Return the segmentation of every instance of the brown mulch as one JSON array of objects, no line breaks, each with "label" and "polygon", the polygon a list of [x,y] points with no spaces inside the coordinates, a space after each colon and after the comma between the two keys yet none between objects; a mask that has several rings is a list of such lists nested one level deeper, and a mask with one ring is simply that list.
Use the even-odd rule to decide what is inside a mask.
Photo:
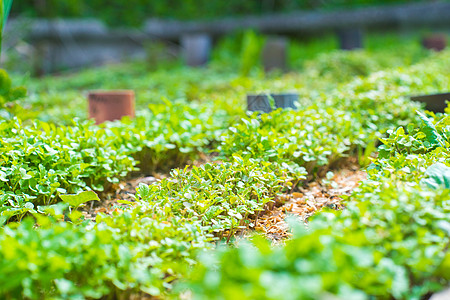
[{"label": "brown mulch", "polygon": [[283,199],[278,199],[285,203],[282,206],[276,207],[259,217],[256,223],[255,229],[263,233],[275,243],[280,242],[291,235],[288,225],[285,220],[287,216],[291,215],[299,218],[302,222],[307,223],[308,218],[318,211],[327,206],[333,209],[342,209],[342,195],[350,195],[353,189],[357,187],[360,181],[366,179],[366,172],[362,171],[355,165],[335,172],[333,178],[328,182],[324,179],[310,183],[304,187],[299,188],[299,192],[283,195]]}]

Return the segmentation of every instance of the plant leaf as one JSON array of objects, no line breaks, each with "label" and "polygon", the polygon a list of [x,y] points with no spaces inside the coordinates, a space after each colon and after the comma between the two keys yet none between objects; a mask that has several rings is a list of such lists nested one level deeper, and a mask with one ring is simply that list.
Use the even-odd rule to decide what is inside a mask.
[{"label": "plant leaf", "polygon": [[434,125],[431,120],[422,113],[418,111],[417,112],[417,113],[423,122],[425,126],[422,131],[426,134],[427,140],[428,142],[434,146],[440,146],[444,147],[445,145],[441,136],[436,129]]},{"label": "plant leaf", "polygon": [[425,174],[428,178],[420,180],[422,184],[425,184],[434,189],[437,189],[443,187],[447,189],[450,188],[450,168],[445,165],[441,163],[436,163],[432,165],[426,170]]},{"label": "plant leaf", "polygon": [[96,193],[92,191],[86,191],[76,194],[72,194],[60,195],[61,200],[73,207],[77,207],[86,202],[94,200],[100,201],[100,200]]}]

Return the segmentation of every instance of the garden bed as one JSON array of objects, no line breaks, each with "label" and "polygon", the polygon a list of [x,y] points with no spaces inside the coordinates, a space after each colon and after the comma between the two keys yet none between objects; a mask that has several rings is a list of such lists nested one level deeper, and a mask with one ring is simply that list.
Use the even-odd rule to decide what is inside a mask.
[{"label": "garden bed", "polygon": [[[128,298],[132,295],[150,295],[164,298],[188,295],[198,299],[318,299],[331,295],[342,298],[368,299],[372,298],[419,299],[444,288],[449,282],[449,188],[448,183],[449,115],[424,113],[420,105],[409,100],[411,94],[449,91],[449,52],[425,55],[415,64],[382,70],[376,66],[355,77],[354,70],[369,64],[356,53],[344,54],[338,52],[315,58],[316,68],[308,69],[311,86],[306,86],[295,73],[268,75],[209,77],[214,68],[185,72],[186,68],[175,69],[170,81],[159,85],[161,97],[179,82],[182,92],[200,99],[163,100],[146,104],[135,119],[125,119],[96,126],[91,121],[65,120],[67,126],[55,125],[59,120],[37,120],[33,107],[41,96],[34,94],[22,103],[13,97],[22,96],[9,84],[4,84],[5,98],[11,102],[2,107],[5,117],[1,122],[0,209],[3,226],[0,232],[0,294],[7,298]],[[276,110],[268,114],[245,113],[244,96],[248,89],[274,90],[296,87],[301,97],[299,110]],[[325,63],[333,59],[350,69],[346,75],[332,69]],[[98,195],[104,200],[101,204],[86,205],[84,217],[80,207]],[[83,78],[73,77],[73,84],[56,79],[61,85],[86,83]],[[367,180],[356,165],[367,165]],[[197,74],[182,81],[178,74]],[[298,216],[282,220],[289,211]],[[59,90],[55,97],[62,98],[69,96]],[[144,175],[139,179],[126,179],[135,174]],[[106,73],[123,79],[122,73]],[[50,116],[44,112],[38,117],[44,119]],[[62,106],[54,104],[52,109],[61,110]],[[252,232],[246,239],[235,239]],[[353,161],[350,165],[340,165],[344,161]],[[377,149],[378,157],[370,157]]]}]

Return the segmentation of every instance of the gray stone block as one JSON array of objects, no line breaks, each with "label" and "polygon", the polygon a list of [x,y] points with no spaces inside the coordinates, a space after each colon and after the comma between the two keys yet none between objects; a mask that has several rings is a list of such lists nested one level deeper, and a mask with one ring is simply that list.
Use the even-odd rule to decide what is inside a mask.
[{"label": "gray stone block", "polygon": [[187,34],[182,36],[181,43],[185,60],[188,66],[203,66],[209,61],[212,44],[212,40],[210,36],[206,34]]},{"label": "gray stone block", "polygon": [[272,111],[271,102],[271,98],[273,98],[274,103],[274,108],[281,108],[285,109],[288,108],[293,109],[297,109],[295,104],[299,98],[298,94],[292,93],[286,93],[282,94],[271,94],[269,95],[265,94],[261,94],[247,95],[247,111],[258,111],[264,113],[269,113]]},{"label": "gray stone block", "polygon": [[272,110],[270,103],[269,97],[266,95],[247,95],[247,110],[250,111],[258,111],[264,113],[270,113]]},{"label": "gray stone block", "polygon": [[340,49],[345,50],[350,50],[359,49],[363,48],[363,31],[359,28],[346,28],[348,29],[343,29],[338,31],[338,36],[340,45]]},{"label": "gray stone block", "polygon": [[262,53],[262,58],[264,69],[267,73],[274,70],[278,70],[285,71],[287,68],[287,60],[288,40],[287,38],[279,37],[271,37],[267,40]]},{"label": "gray stone block", "polygon": [[299,99],[299,95],[294,93],[286,93],[284,94],[276,94],[272,95],[275,101],[275,106],[276,108],[280,108],[287,109],[285,108],[297,109],[296,105],[295,104]]}]

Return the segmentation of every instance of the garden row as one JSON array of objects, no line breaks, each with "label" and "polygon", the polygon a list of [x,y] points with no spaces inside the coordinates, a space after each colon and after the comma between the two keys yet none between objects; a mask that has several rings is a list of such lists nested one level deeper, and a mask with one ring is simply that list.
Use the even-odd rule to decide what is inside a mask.
[{"label": "garden row", "polygon": [[[34,94],[19,103],[7,95],[2,105],[2,115],[10,121],[3,124],[6,158],[7,163],[2,170],[3,184],[2,205],[11,206],[3,213],[3,219],[17,214],[19,218],[30,209],[36,209],[29,201],[39,205],[52,203],[59,193],[76,193],[87,186],[100,191],[135,169],[138,159],[142,171],[147,173],[161,166],[171,167],[181,165],[188,159],[195,159],[196,153],[207,151],[206,147],[215,142],[223,131],[245,114],[241,104],[247,90],[282,90],[293,87],[298,88],[301,96],[301,106],[306,107],[296,118],[316,118],[314,128],[324,125],[328,128],[335,127],[330,118],[314,117],[314,113],[325,116],[332,114],[335,104],[343,101],[341,94],[351,94],[356,87],[345,85],[333,93],[334,99],[323,102],[337,82],[345,81],[356,75],[366,75],[390,64],[401,65],[430,55],[409,47],[401,56],[390,53],[389,59],[383,50],[326,54],[306,64],[307,73],[300,76],[288,74],[280,78],[242,77],[208,69],[204,71],[180,68],[169,71],[158,71],[150,77],[142,68],[107,70],[98,74],[86,72],[81,76],[57,79],[41,80],[31,83],[35,90],[45,92],[38,97]],[[157,102],[148,109],[139,110],[140,116],[134,120],[118,123],[101,128],[78,121],[74,127],[73,115],[85,115],[78,112],[85,100],[76,95],[64,91],[80,88],[107,86],[112,83],[125,87],[138,87],[138,107],[142,107],[144,102]],[[154,89],[159,97],[166,95],[172,97],[214,99],[212,104],[179,102],[172,104],[166,100],[154,100],[156,94],[148,94],[147,82],[154,82]],[[322,162],[332,149],[308,149],[303,145],[306,160],[316,160],[315,155],[321,155]],[[231,53],[240,45],[225,39],[224,46],[218,48],[217,61],[227,53]],[[249,33],[241,37],[242,44],[257,44],[262,37]],[[35,122],[31,127],[29,119],[37,114],[27,109],[30,104],[39,110],[39,117],[52,123]],[[342,111],[335,114],[346,115],[342,124],[345,131],[354,117],[346,112],[349,107],[342,107]],[[253,50],[244,47],[240,65],[253,65],[245,59]],[[11,88],[11,84],[5,73],[2,77],[4,96]],[[403,111],[402,104],[393,102],[386,110],[397,112]],[[382,91],[379,95],[371,94],[372,100],[366,105],[371,107],[374,102],[386,94]],[[339,151],[344,152],[349,143],[365,145],[361,141],[346,141]],[[441,83],[427,83],[431,90],[442,90]],[[303,123],[302,134],[308,134],[312,140],[320,140],[308,133],[307,123]],[[366,135],[370,130],[348,134],[353,139],[359,140],[358,134]],[[445,69],[445,65],[435,64],[428,69]],[[421,90],[416,85],[409,91],[401,91],[405,94]],[[17,114],[25,123],[12,120]],[[284,130],[290,127],[287,123],[279,135],[284,135]],[[271,124],[265,121],[264,129],[270,128]],[[321,43],[304,49],[314,48],[325,44]],[[242,123],[238,127],[240,132],[246,126]],[[181,94],[166,93],[174,89]],[[361,140],[371,140],[369,136],[362,136]],[[68,127],[51,125],[65,123]],[[366,125],[377,128],[373,122]],[[333,134],[327,143],[332,144]],[[300,156],[300,151],[294,151],[296,156]],[[296,148],[294,140],[291,151]],[[400,119],[407,118],[403,114]]]},{"label": "garden row", "polygon": [[[445,233],[448,204],[444,191],[422,191],[419,185],[405,185],[401,180],[383,179],[384,165],[396,166],[395,158],[389,165],[390,150],[403,149],[393,137],[386,140],[385,153],[376,163],[382,167],[370,173],[373,179],[353,195],[347,209],[336,217],[323,213],[326,222],[312,221],[308,231],[298,230],[296,236],[282,248],[271,249],[267,243],[257,238],[252,241],[258,247],[246,246],[215,252],[215,260],[225,264],[211,264],[207,257],[202,259],[192,275],[188,275],[190,265],[196,264],[198,252],[213,247],[212,241],[231,238],[236,231],[251,226],[257,216],[276,202],[280,192],[287,192],[307,175],[314,176],[340,159],[371,148],[379,133],[395,126],[422,122],[413,111],[420,106],[409,101],[407,94],[448,90],[449,55],[445,51],[411,67],[375,73],[317,96],[297,111],[278,110],[266,115],[230,115],[225,102],[218,107],[211,104],[184,101],[150,105],[148,111],[135,119],[98,126],[83,122],[66,127],[40,121],[30,125],[15,118],[2,121],[1,181],[3,221],[20,219],[27,211],[35,217],[19,223],[12,222],[3,227],[0,236],[1,293],[5,298],[76,297],[125,296],[144,292],[153,295],[167,293],[175,279],[190,277],[192,291],[199,297],[220,297],[277,298],[284,289],[271,290],[277,280],[293,291],[280,296],[299,298],[306,291],[312,296],[328,293],[339,295],[352,294],[363,298],[367,295],[402,297],[423,295],[440,287],[447,282],[439,274],[449,237]],[[139,159],[141,168],[152,170],[161,166],[171,167],[195,159],[197,154],[216,148],[222,162],[173,171],[171,177],[151,186],[140,185],[137,198],[124,213],[113,216],[98,215],[95,223],[82,220],[68,204],[58,203],[58,195],[89,189],[100,191],[135,169]],[[445,120],[438,125],[422,116],[425,136],[413,132],[414,127],[410,127],[410,136],[424,143],[422,148],[411,141],[410,149],[422,149],[415,155],[430,156],[431,151],[447,151]],[[433,125],[441,144],[426,144]],[[416,246],[418,251],[412,256],[406,254]],[[306,289],[297,288],[300,277]],[[433,161],[421,167],[421,174]],[[72,222],[59,222],[64,216]],[[249,271],[238,272],[241,265]],[[375,276],[370,276],[373,267],[376,271]],[[419,205],[428,209],[417,210]]]},{"label": "garden row", "polygon": [[[221,159],[231,158],[235,154],[272,161],[293,162],[305,168],[310,175],[315,175],[322,166],[330,165],[353,152],[358,148],[371,150],[377,134],[396,123],[404,124],[414,117],[414,106],[407,97],[398,97],[402,95],[421,92],[447,89],[445,72],[447,65],[440,62],[447,55],[443,54],[427,60],[423,63],[409,68],[407,72],[393,71],[385,73],[377,73],[363,80],[358,79],[325,95],[318,95],[325,100],[316,101],[295,112],[281,110],[269,115],[264,115],[258,120],[255,115],[246,116],[243,111],[234,117],[223,102],[221,106],[203,103],[168,102],[152,105],[136,119],[110,123],[100,127],[86,121],[67,126],[58,126],[38,120],[31,125],[23,124],[18,118],[2,122],[2,127],[1,206],[3,222],[14,215],[19,217],[30,211],[35,211],[38,205],[50,205],[58,199],[58,194],[75,193],[85,189],[101,191],[136,169],[139,161],[140,170],[146,173],[165,167],[169,169],[195,159],[199,152],[205,152],[217,145]],[[234,121],[236,125],[226,130]],[[243,120],[235,122],[240,115]],[[8,82],[6,73],[3,82]],[[5,84],[6,91],[10,84]]]}]

